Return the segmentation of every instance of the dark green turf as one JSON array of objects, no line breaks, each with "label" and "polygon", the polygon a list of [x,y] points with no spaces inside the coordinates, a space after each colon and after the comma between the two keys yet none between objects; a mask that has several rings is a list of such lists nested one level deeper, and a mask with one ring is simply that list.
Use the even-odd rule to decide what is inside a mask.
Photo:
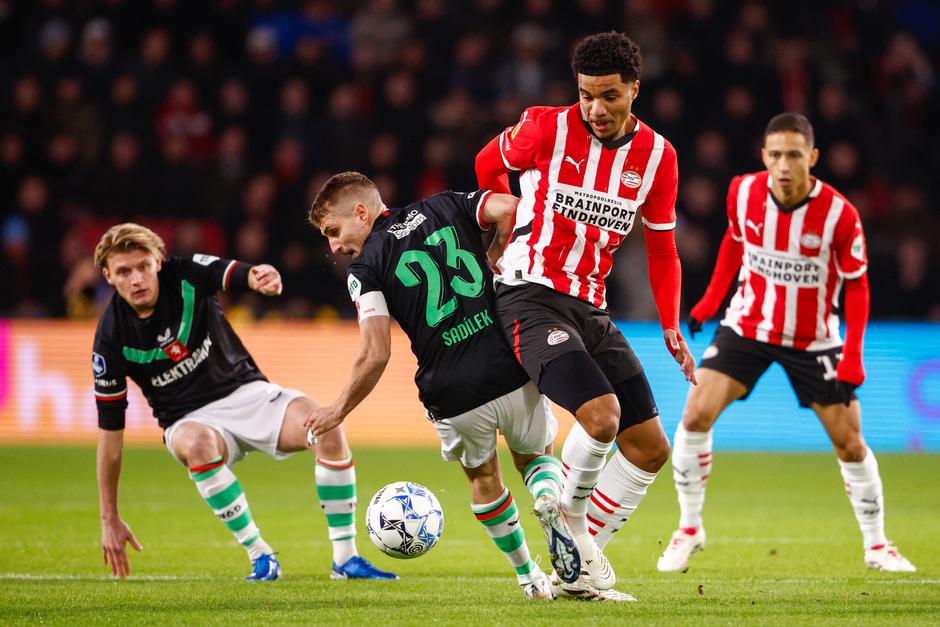
[{"label": "dark green turf", "polygon": [[[407,479],[425,484],[437,494],[446,513],[443,541],[426,557],[403,562],[379,555],[365,535],[362,511],[358,517],[360,551],[379,566],[399,572],[403,580],[391,582],[336,582],[328,579],[330,558],[324,519],[316,503],[311,456],[300,455],[280,463],[255,454],[235,467],[264,536],[279,551],[286,578],[271,584],[244,584],[249,562],[223,525],[213,517],[184,472],[161,448],[126,450],[120,511],[146,549],[132,556],[132,579],[112,581],[100,557],[93,449],[0,448],[0,623],[142,623],[215,624],[280,622],[356,624],[544,624],[592,621],[590,625],[635,620],[643,624],[812,623],[937,623],[940,616],[940,456],[879,454],[886,493],[888,535],[920,569],[912,575],[891,575],[867,571],[862,561],[860,536],[833,456],[817,454],[717,454],[706,507],[707,550],[694,558],[689,573],[664,575],[655,572],[655,561],[677,521],[677,508],[668,466],[633,519],[606,550],[621,580],[617,588],[637,596],[638,604],[525,603],[509,567],[469,512],[466,482],[457,466],[443,463],[433,449],[357,449],[360,502],[386,483]],[[530,546],[548,568],[543,539],[533,517],[523,520]],[[521,506],[532,503],[517,477],[510,475],[509,484]]]}]

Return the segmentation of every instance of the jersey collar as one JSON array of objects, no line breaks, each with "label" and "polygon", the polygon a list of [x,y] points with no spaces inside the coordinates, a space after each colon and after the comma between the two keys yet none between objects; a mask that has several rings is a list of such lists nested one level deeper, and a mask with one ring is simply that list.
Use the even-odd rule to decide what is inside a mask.
[{"label": "jersey collar", "polygon": [[795,204],[791,207],[786,206],[775,196],[771,190],[773,180],[771,175],[768,175],[767,183],[769,195],[779,210],[784,213],[790,213],[799,210],[811,200],[817,197],[820,193],[822,189],[822,182],[816,177],[815,183],[807,196]]},{"label": "jersey collar", "polygon": [[631,132],[616,140],[604,140],[599,138],[595,135],[588,122],[580,105],[576,104],[582,123],[589,134],[606,148],[612,150],[616,150],[628,144],[638,133],[640,129],[641,123],[634,114],[630,114],[631,119],[635,121],[634,131]]}]

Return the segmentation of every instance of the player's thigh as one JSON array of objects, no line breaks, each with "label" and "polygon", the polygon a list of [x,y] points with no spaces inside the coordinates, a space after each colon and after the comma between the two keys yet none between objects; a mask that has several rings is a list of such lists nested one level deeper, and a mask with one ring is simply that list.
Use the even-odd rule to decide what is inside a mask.
[{"label": "player's thigh", "polygon": [[[607,314],[596,309],[584,322],[584,341],[588,352],[597,364],[609,382],[613,384],[628,380],[643,372],[642,364],[623,334],[610,319]],[[623,400],[618,393],[618,400]]]},{"label": "player's thigh", "polygon": [[531,381],[523,386],[498,399],[498,419],[497,426],[514,456],[519,455],[533,457],[543,454],[551,447],[557,434],[558,422],[552,411],[549,399],[540,393]]},{"label": "player's thigh", "polygon": [[848,406],[843,403],[838,403],[823,405],[812,403],[811,407],[816,414],[830,439],[840,459],[844,461],[860,461],[864,458],[867,447],[861,431],[861,413],[859,400],[851,400]]},{"label": "player's thigh", "polygon": [[701,367],[696,370],[697,385],[690,385],[682,416],[683,426],[689,431],[701,432],[709,430],[722,412],[734,401],[746,397],[749,392],[747,387],[738,380],[720,371],[707,367]]},{"label": "player's thigh", "polygon": [[683,413],[683,425],[693,431],[707,430],[722,411],[733,401],[746,399],[762,375],[774,361],[765,344],[739,336],[728,327],[720,326],[716,331],[711,344],[704,351],[696,371],[697,385],[691,385]]},{"label": "player's thigh", "polygon": [[187,467],[208,463],[221,457],[228,460],[228,447],[224,437],[214,426],[200,422],[196,419],[185,419],[173,424],[165,433],[166,443],[168,449],[175,459]]},{"label": "player's thigh", "polygon": [[[285,411],[277,444],[277,450],[287,453],[296,452],[309,448],[307,438],[307,430],[304,426],[304,422],[308,414],[319,406],[307,396],[299,396],[290,401]],[[318,447],[321,441],[325,439],[329,442],[343,438],[341,428],[338,426],[329,432],[318,437]]]},{"label": "player's thigh", "polygon": [[455,416],[432,421],[441,442],[441,454],[444,461],[459,461],[465,469],[474,469],[482,466],[495,455],[498,418],[496,399],[471,410]]},{"label": "player's thigh", "polygon": [[[778,360],[783,367],[797,396],[800,406],[811,407],[815,404],[826,406],[843,403],[836,384],[836,372],[841,352],[841,346],[830,349],[812,352],[785,348],[778,349]],[[856,399],[854,392],[851,398]]]}]

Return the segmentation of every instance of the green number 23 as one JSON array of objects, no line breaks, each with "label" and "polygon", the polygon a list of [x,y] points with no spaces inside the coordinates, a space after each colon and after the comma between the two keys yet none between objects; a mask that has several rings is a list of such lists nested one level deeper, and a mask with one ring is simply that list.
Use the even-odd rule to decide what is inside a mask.
[{"label": "green number 23", "polygon": [[[421,270],[427,281],[426,319],[428,326],[435,327],[442,321],[454,313],[457,307],[456,297],[452,295],[445,301],[444,276],[439,265],[430,254],[422,250],[408,250],[403,253],[399,259],[395,272],[396,277],[407,287],[413,287],[422,283],[422,279],[416,271],[415,265]],[[444,246],[446,267],[460,271],[463,267],[469,272],[470,280],[457,276],[451,277],[449,283],[451,289],[454,294],[474,299],[482,293],[484,285],[484,273],[472,253],[459,247],[456,231],[453,226],[447,226],[432,233],[422,242],[429,247]]]}]

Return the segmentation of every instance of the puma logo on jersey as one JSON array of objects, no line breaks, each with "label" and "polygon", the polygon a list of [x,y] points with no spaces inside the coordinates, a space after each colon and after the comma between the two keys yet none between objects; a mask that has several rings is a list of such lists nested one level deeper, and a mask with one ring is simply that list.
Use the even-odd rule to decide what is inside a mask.
[{"label": "puma logo on jersey", "polygon": [[757,237],[761,237],[761,231],[764,223],[756,224],[751,220],[747,218],[746,223],[746,228],[752,229]]},{"label": "puma logo on jersey", "polygon": [[564,162],[572,164],[576,169],[579,175],[580,173],[580,168],[585,159],[579,161],[575,161],[572,157],[566,155],[564,161]]}]

